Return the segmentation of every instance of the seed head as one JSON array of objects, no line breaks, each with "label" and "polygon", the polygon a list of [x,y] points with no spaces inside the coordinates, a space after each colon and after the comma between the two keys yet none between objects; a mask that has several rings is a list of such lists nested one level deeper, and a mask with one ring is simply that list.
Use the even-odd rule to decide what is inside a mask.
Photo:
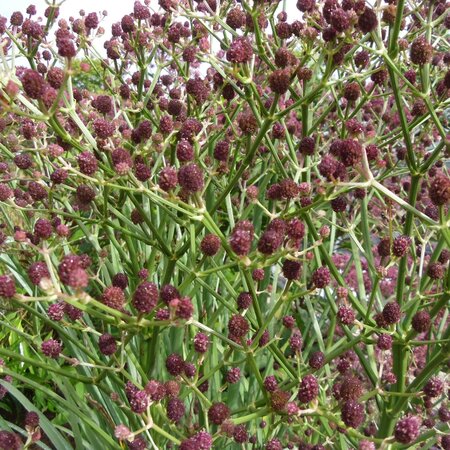
[{"label": "seed head", "polygon": [[306,375],[301,381],[298,394],[298,398],[301,403],[307,403],[311,401],[316,398],[319,392],[319,388],[317,380],[313,375]]},{"label": "seed head", "polygon": [[341,412],[341,416],[344,423],[348,426],[353,428],[357,428],[364,422],[365,414],[363,405],[353,400],[349,400],[344,403]]},{"label": "seed head", "polygon": [[230,411],[228,407],[228,406],[221,402],[216,402],[218,403],[213,403],[213,405],[209,408],[208,413],[208,419],[213,423],[217,425],[221,425],[224,421],[230,417]]},{"label": "seed head", "polygon": [[394,434],[396,441],[405,444],[409,444],[416,440],[419,435],[421,422],[418,416],[408,416],[401,419],[396,423],[395,427]]}]

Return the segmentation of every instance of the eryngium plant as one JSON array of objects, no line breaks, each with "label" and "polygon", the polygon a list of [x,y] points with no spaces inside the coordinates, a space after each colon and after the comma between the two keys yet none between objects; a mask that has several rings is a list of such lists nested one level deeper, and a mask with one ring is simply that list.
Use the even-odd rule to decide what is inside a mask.
[{"label": "eryngium plant", "polygon": [[450,448],[447,380],[450,334],[448,324],[450,237],[448,206],[450,198],[447,128],[450,84],[447,4],[443,1],[366,3],[362,0],[298,0],[298,20],[286,14],[287,1],[162,0],[139,3],[115,24],[104,44],[106,59],[101,59],[92,40],[107,33],[100,28],[102,15],[91,13],[67,20],[60,18],[58,5],[52,3],[39,21],[34,6],[0,20],[1,46],[1,256],[1,395],[0,448],[113,449],[175,448],[326,449]]}]

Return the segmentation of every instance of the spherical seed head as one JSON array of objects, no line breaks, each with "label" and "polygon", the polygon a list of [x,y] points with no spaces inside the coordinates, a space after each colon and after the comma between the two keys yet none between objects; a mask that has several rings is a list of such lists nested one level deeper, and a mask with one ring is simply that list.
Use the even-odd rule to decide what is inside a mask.
[{"label": "spherical seed head", "polygon": [[346,139],[341,141],[340,140],[338,155],[342,162],[346,167],[353,167],[361,161],[362,157],[362,146],[357,140],[353,139]]},{"label": "spherical seed head", "polygon": [[94,189],[89,186],[82,184],[77,187],[76,192],[77,200],[83,205],[87,205],[93,201],[95,199],[96,195]]},{"label": "spherical seed head", "polygon": [[240,369],[236,367],[229,370],[227,373],[226,379],[228,383],[232,384],[236,384],[240,379],[241,375],[241,373]]},{"label": "spherical seed head", "polygon": [[179,396],[180,391],[181,387],[179,383],[174,380],[170,380],[164,383],[167,398],[174,398]]},{"label": "spherical seed head", "polygon": [[411,244],[411,238],[407,236],[402,235],[395,238],[392,245],[392,253],[397,257],[402,257],[406,255]]},{"label": "spherical seed head", "polygon": [[431,62],[433,54],[433,47],[429,44],[424,36],[419,36],[421,37],[416,38],[411,45],[410,52],[410,59],[413,64],[423,65],[427,63]]},{"label": "spherical seed head", "polygon": [[200,249],[203,254],[207,256],[214,256],[219,251],[221,243],[220,239],[217,235],[213,234],[207,234],[202,240],[200,245]]},{"label": "spherical seed head", "polygon": [[47,313],[50,319],[56,321],[60,321],[64,317],[65,309],[65,303],[63,302],[56,302],[58,303],[51,304],[48,308]]},{"label": "spherical seed head", "polygon": [[123,291],[121,288],[114,286],[110,286],[104,289],[101,299],[102,303],[111,308],[118,310],[122,310],[125,302],[125,296]]},{"label": "spherical seed head", "polygon": [[228,160],[230,145],[228,141],[222,140],[217,143],[214,149],[214,158],[219,161],[225,162]]},{"label": "spherical seed head", "polygon": [[50,274],[47,267],[46,263],[41,261],[39,261],[31,264],[28,270],[28,275],[31,281],[34,285],[39,285],[40,281],[44,278],[50,278]]},{"label": "spherical seed head", "polygon": [[358,25],[362,32],[366,34],[366,33],[370,33],[372,31],[377,27],[378,21],[376,14],[371,8],[367,7],[366,7],[361,15],[359,16],[358,21]]},{"label": "spherical seed head", "polygon": [[345,325],[352,325],[354,322],[355,318],[355,314],[353,310],[349,307],[345,306],[340,306],[337,313],[337,316],[340,322]]},{"label": "spherical seed head", "polygon": [[415,416],[408,416],[401,419],[396,423],[394,432],[395,440],[403,444],[409,444],[416,440],[419,435],[421,422],[419,417]]},{"label": "spherical seed head", "polygon": [[311,375],[306,375],[301,381],[298,394],[298,398],[301,403],[307,403],[311,401],[317,397],[319,392],[319,388],[317,380],[315,376]]},{"label": "spherical seed head", "polygon": [[173,422],[179,422],[184,415],[186,410],[185,405],[183,401],[177,398],[172,398],[168,401],[167,406],[167,417]]},{"label": "spherical seed head", "polygon": [[238,307],[239,310],[243,310],[247,309],[251,306],[252,302],[252,297],[250,293],[248,292],[243,292],[241,293],[240,293],[237,299],[237,303]]},{"label": "spherical seed head", "polygon": [[238,116],[238,125],[243,134],[251,135],[255,134],[258,130],[258,123],[255,117],[251,111],[250,111],[243,113]]},{"label": "spherical seed head", "polygon": [[325,355],[320,351],[316,351],[311,354],[311,355],[309,359],[309,365],[312,369],[317,370],[324,366],[325,360]]},{"label": "spherical seed head", "polygon": [[178,172],[178,182],[185,191],[189,193],[193,193],[198,192],[202,190],[204,186],[204,176],[202,170],[195,164],[189,164],[180,168]]},{"label": "spherical seed head", "polygon": [[161,287],[159,295],[161,300],[168,305],[170,301],[176,298],[180,298],[180,294],[178,290],[172,285],[168,284],[164,285]]},{"label": "spherical seed head", "polygon": [[293,316],[287,315],[288,316],[284,316],[282,321],[284,326],[289,329],[295,328],[294,327],[296,322]]},{"label": "spherical seed head", "polygon": [[445,423],[450,421],[450,409],[444,405],[441,405],[438,411],[438,416],[441,421]]},{"label": "spherical seed head", "polygon": [[427,396],[432,398],[439,397],[442,393],[444,390],[444,382],[440,379],[437,377],[433,377],[428,380],[423,389],[423,391]]},{"label": "spherical seed head", "polygon": [[226,23],[232,28],[236,30],[240,28],[245,25],[246,16],[244,11],[239,7],[234,7],[228,11],[228,13],[226,17]]},{"label": "spherical seed head", "polygon": [[230,417],[230,411],[228,407],[228,406],[221,402],[216,402],[218,403],[213,403],[213,405],[209,408],[208,413],[208,420],[217,425],[221,425],[224,421]]},{"label": "spherical seed head", "polygon": [[38,72],[31,69],[26,69],[23,74],[21,79],[23,88],[25,92],[30,98],[35,99],[39,99],[43,96],[45,89],[46,84],[44,79]]},{"label": "spherical seed head", "polygon": [[5,450],[18,450],[22,448],[23,444],[19,436],[12,432],[9,432],[4,430],[0,430],[0,449]]},{"label": "spherical seed head", "polygon": [[34,229],[35,234],[40,238],[43,239],[48,239],[52,234],[52,225],[50,221],[46,219],[38,219],[35,224]]},{"label": "spherical seed head", "polygon": [[275,389],[277,390],[273,391],[270,397],[271,405],[274,411],[279,412],[283,412],[285,409],[290,397],[289,393],[279,389]]},{"label": "spherical seed head", "polygon": [[196,352],[201,353],[205,353],[208,349],[210,342],[209,337],[205,334],[200,332],[195,335],[194,340],[194,348]]},{"label": "spherical seed head", "polygon": [[283,446],[279,440],[275,438],[273,439],[272,439],[266,443],[265,448],[267,450],[283,450]]},{"label": "spherical seed head", "polygon": [[335,30],[339,32],[343,32],[350,27],[350,18],[348,13],[344,10],[340,8],[335,8],[331,13],[331,24]]},{"label": "spherical seed head", "polygon": [[96,134],[100,139],[106,139],[114,134],[115,128],[113,123],[104,119],[96,119],[93,124],[93,127]]},{"label": "spherical seed head", "polygon": [[345,196],[340,196],[332,200],[331,201],[331,206],[333,211],[336,212],[343,212],[346,210],[347,206],[347,200]]},{"label": "spherical seed head", "polygon": [[124,290],[127,288],[128,284],[128,277],[126,274],[122,273],[118,273],[114,275],[112,279],[112,285],[121,289]]},{"label": "spherical seed head", "polygon": [[230,237],[229,242],[232,249],[237,255],[242,256],[247,255],[250,251],[253,239],[253,232],[254,231],[250,232],[244,229],[235,229]]},{"label": "spherical seed head", "polygon": [[261,281],[263,280],[265,275],[264,273],[264,269],[254,269],[252,273],[252,279],[255,281]]},{"label": "spherical seed head", "polygon": [[438,260],[441,264],[446,264],[450,259],[450,250],[446,249],[443,249],[440,254]]},{"label": "spherical seed head", "polygon": [[378,338],[377,344],[377,348],[379,348],[381,350],[389,350],[392,348],[392,344],[393,340],[391,335],[385,334],[381,334]]},{"label": "spherical seed head", "polygon": [[298,196],[299,194],[299,187],[297,183],[291,179],[285,179],[280,182],[280,189],[281,197],[284,199],[292,199]]},{"label": "spherical seed head", "polygon": [[371,79],[375,84],[379,85],[383,85],[386,81],[388,77],[388,73],[386,69],[380,69],[372,73],[371,78]]},{"label": "spherical seed head", "polygon": [[38,426],[40,421],[38,413],[37,413],[33,411],[29,411],[26,415],[24,421],[24,425],[31,428],[34,428]]},{"label": "spherical seed head", "polygon": [[173,190],[177,185],[178,181],[178,177],[177,173],[176,168],[169,166],[163,168],[160,172],[158,182],[160,188],[166,192]]},{"label": "spherical seed head", "polygon": [[379,255],[382,257],[386,257],[390,256],[391,252],[391,244],[390,239],[391,238],[388,237],[381,239],[377,246],[377,250]]},{"label": "spherical seed head", "polygon": [[292,352],[301,352],[302,346],[303,343],[301,334],[299,330],[294,330],[289,340],[289,346]]},{"label": "spherical seed head", "polygon": [[276,391],[278,387],[278,383],[275,377],[276,376],[270,375],[265,378],[263,383],[265,388],[268,392],[274,392]]},{"label": "spherical seed head", "polygon": [[299,152],[304,155],[313,155],[315,150],[315,139],[312,137],[305,137],[301,139],[299,146]]},{"label": "spherical seed head", "polygon": [[289,280],[295,280],[299,278],[301,271],[302,264],[298,261],[289,260],[285,260],[283,263],[282,269],[284,277]]},{"label": "spherical seed head", "polygon": [[346,376],[342,381],[340,385],[339,392],[339,398],[345,401],[350,400],[356,400],[360,398],[363,393],[363,386],[361,381],[359,378],[352,376]]},{"label": "spherical seed head", "polygon": [[343,96],[349,101],[355,101],[359,98],[360,94],[360,87],[358,83],[356,82],[350,82],[346,84],[344,88],[344,92]]},{"label": "spherical seed head", "polygon": [[233,437],[235,441],[236,442],[241,444],[247,442],[249,437],[246,428],[244,424],[240,425],[235,426],[233,433]]},{"label": "spherical seed head", "polygon": [[135,308],[141,313],[148,313],[152,311],[155,307],[158,301],[159,295],[157,287],[154,283],[145,281],[138,286],[135,291],[133,297],[132,303]]},{"label": "spherical seed head", "polygon": [[385,320],[386,324],[390,325],[399,322],[401,317],[401,310],[400,305],[396,302],[388,302],[384,307],[382,312],[384,320]]},{"label": "spherical seed head", "polygon": [[319,267],[313,274],[311,280],[313,285],[317,288],[321,289],[327,286],[331,281],[331,275],[328,268],[323,266],[324,267]]},{"label": "spherical seed head", "polygon": [[253,55],[253,51],[251,43],[249,39],[245,37],[239,37],[233,40],[226,54],[227,60],[233,63],[242,63],[249,62]]},{"label": "spherical seed head", "polygon": [[435,206],[442,206],[449,202],[450,198],[450,178],[441,173],[440,173],[434,177],[431,182],[428,191],[430,199]]},{"label": "spherical seed head", "polygon": [[71,39],[65,38],[61,39],[57,39],[57,42],[56,42],[58,50],[58,54],[63,57],[71,58],[75,57],[76,53],[76,49],[74,43]]},{"label": "spherical seed head", "polygon": [[41,343],[41,350],[44,355],[51,358],[55,359],[58,358],[62,350],[62,345],[59,341],[52,339],[50,339]]},{"label": "spherical seed head", "polygon": [[170,355],[169,355],[166,360],[166,367],[169,373],[173,376],[177,376],[183,373],[185,363],[183,359],[180,355],[174,353]]},{"label": "spherical seed head", "polygon": [[39,201],[47,198],[48,196],[47,192],[43,185],[39,183],[33,181],[28,184],[28,192],[34,201]]},{"label": "spherical seed head", "polygon": [[117,345],[115,340],[113,336],[107,333],[103,333],[99,338],[99,342],[98,343],[100,352],[105,355],[109,356],[113,354],[117,351]]},{"label": "spherical seed head", "polygon": [[212,437],[208,432],[204,431],[200,431],[191,438],[192,439],[194,440],[196,445],[195,449],[198,450],[208,450],[212,448],[213,442]]},{"label": "spherical seed head", "polygon": [[144,413],[147,409],[149,401],[148,396],[145,390],[141,390],[143,391],[138,391],[133,394],[129,400],[131,410],[136,414],[140,414]]},{"label": "spherical seed head", "polygon": [[249,325],[247,320],[242,316],[238,314],[234,314],[230,319],[228,325],[229,334],[237,338],[240,338],[244,336],[248,333],[249,329]]},{"label": "spherical seed head", "polygon": [[3,298],[11,298],[15,295],[16,291],[15,282],[13,278],[7,275],[0,275],[0,297]]},{"label": "spherical seed head", "polygon": [[270,255],[276,252],[280,248],[282,244],[284,239],[284,235],[277,230],[266,229],[261,236],[258,242],[258,251],[266,255]]},{"label": "spherical seed head", "polygon": [[180,162],[186,162],[190,161],[194,159],[194,149],[193,147],[188,140],[184,139],[183,139],[178,142],[176,149],[176,153],[177,157]]},{"label": "spherical seed head", "polygon": [[148,448],[148,445],[144,438],[140,437],[136,437],[132,442],[128,442],[128,446],[129,450],[144,450]]},{"label": "spherical seed head", "polygon": [[344,423],[348,426],[353,428],[357,428],[364,422],[365,414],[363,405],[353,400],[349,400],[344,403],[341,410],[341,416]]},{"label": "spherical seed head", "polygon": [[430,263],[427,269],[427,275],[432,279],[436,280],[441,279],[444,277],[446,269],[445,269],[444,265],[439,262],[432,262],[434,263]]},{"label": "spherical seed head", "polygon": [[425,332],[429,330],[431,323],[431,318],[429,313],[425,310],[421,310],[416,313],[413,317],[411,323],[414,330],[419,333]]},{"label": "spherical seed head", "polygon": [[282,94],[286,93],[289,88],[290,82],[290,71],[287,69],[276,69],[269,77],[269,84],[270,88],[274,93],[282,95]]}]

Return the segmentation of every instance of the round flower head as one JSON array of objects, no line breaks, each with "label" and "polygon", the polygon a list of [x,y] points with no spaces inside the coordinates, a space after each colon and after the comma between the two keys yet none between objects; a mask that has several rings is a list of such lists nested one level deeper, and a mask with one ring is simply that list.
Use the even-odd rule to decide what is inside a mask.
[{"label": "round flower head", "polygon": [[54,359],[58,358],[62,350],[62,346],[60,342],[56,340],[52,339],[48,339],[50,340],[44,341],[41,345],[41,349],[42,353],[46,356]]},{"label": "round flower head", "polygon": [[13,278],[7,275],[0,275],[0,298],[11,298],[15,295],[16,291],[15,282]]},{"label": "round flower head", "polygon": [[170,355],[169,355],[166,360],[166,367],[169,373],[174,376],[178,376],[179,375],[183,372],[185,363],[182,357],[175,353]]},{"label": "round flower head", "polygon": [[148,282],[142,282],[136,289],[133,295],[133,306],[141,313],[148,313],[152,311],[155,307],[158,301],[159,296],[157,287],[154,283]]},{"label": "round flower head", "polygon": [[189,193],[194,193],[202,190],[204,186],[204,178],[202,170],[195,164],[189,164],[180,168],[178,172],[178,182],[185,191]]},{"label": "round flower head", "polygon": [[441,206],[447,204],[450,200],[450,178],[443,174],[439,174],[433,178],[430,184],[429,191],[429,196],[433,204],[437,206]]},{"label": "round flower head", "polygon": [[306,375],[301,381],[298,394],[298,398],[301,403],[307,403],[311,401],[316,398],[319,392],[319,388],[317,380],[313,375]]},{"label": "round flower head", "polygon": [[249,325],[247,319],[246,319],[242,316],[238,314],[234,315],[233,315],[229,321],[228,326],[229,334],[237,338],[240,338],[244,336],[248,333],[249,329]]},{"label": "round flower head", "polygon": [[394,431],[395,440],[403,444],[410,444],[416,440],[419,435],[421,422],[418,416],[408,416],[401,419],[396,423]]},{"label": "round flower head", "polygon": [[361,15],[359,16],[358,21],[358,25],[362,32],[366,34],[366,33],[370,33],[372,31],[377,27],[378,23],[377,17],[372,8],[366,7]]},{"label": "round flower head", "polygon": [[185,405],[183,401],[177,398],[172,398],[168,401],[167,408],[167,417],[173,422],[179,422],[184,415],[186,410],[186,409]]},{"label": "round flower head", "polygon": [[251,43],[247,37],[239,37],[233,40],[226,54],[227,60],[233,63],[242,63],[249,62],[253,55],[253,51]]},{"label": "round flower head", "polygon": [[420,333],[428,331],[431,325],[431,318],[429,313],[425,310],[420,310],[422,311],[419,311],[413,316],[411,324],[412,324],[412,328],[417,332]]},{"label": "round flower head", "polygon": [[200,249],[203,254],[207,256],[213,256],[219,251],[221,242],[219,237],[217,235],[213,234],[207,234],[202,240],[200,245]]},{"label": "round flower head", "polygon": [[115,353],[117,349],[117,345],[115,340],[113,336],[107,333],[105,333],[99,337],[99,343],[98,341],[99,348],[101,353],[107,356],[109,356]]},{"label": "round flower head", "polygon": [[327,286],[331,281],[331,275],[328,268],[326,267],[319,267],[313,274],[311,280],[314,287],[321,289]]},{"label": "round flower head", "polygon": [[411,45],[410,52],[410,56],[411,62],[415,64],[422,65],[431,62],[433,51],[431,44],[429,44],[424,36],[420,36],[415,39]]},{"label": "round flower head", "polygon": [[341,414],[343,422],[348,426],[353,428],[357,428],[363,423],[365,416],[364,409],[364,405],[352,400],[348,400],[350,401],[346,401],[342,407]]},{"label": "round flower head", "polygon": [[214,424],[218,425],[222,424],[225,420],[229,418],[230,414],[230,410],[229,410],[228,406],[221,402],[217,402],[219,403],[213,403],[211,407],[209,408],[208,413],[208,419]]},{"label": "round flower head", "polygon": [[278,69],[273,72],[269,77],[269,85],[271,89],[274,93],[282,95],[282,94],[286,93],[289,88],[290,82],[290,74],[289,70],[285,69]]}]

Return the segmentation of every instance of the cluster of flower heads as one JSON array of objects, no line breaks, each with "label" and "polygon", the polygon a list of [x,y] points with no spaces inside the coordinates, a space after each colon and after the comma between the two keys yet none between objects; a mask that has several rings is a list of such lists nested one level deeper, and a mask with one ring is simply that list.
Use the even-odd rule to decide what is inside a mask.
[{"label": "cluster of flower heads", "polygon": [[[392,442],[409,445],[432,438],[442,449],[450,449],[448,388],[443,372],[448,371],[448,285],[450,252],[447,214],[450,197],[447,126],[450,101],[450,47],[438,36],[450,28],[448,4],[438,0],[409,9],[395,0],[376,5],[360,0],[298,0],[294,19],[276,2],[158,0],[158,4],[135,2],[132,11],[113,24],[104,46],[106,58],[95,63],[93,38],[107,34],[96,11],[63,20],[56,5],[47,7],[42,21],[33,5],[0,21],[1,56],[10,68],[0,82],[0,205],[5,216],[0,225],[0,252],[8,257],[0,258],[0,296],[7,309],[44,318],[42,335],[27,344],[49,369],[66,364],[93,380],[115,383],[107,406],[128,411],[105,420],[117,444],[133,449],[148,448],[150,435],[163,447],[176,444],[184,450],[250,445],[269,450],[338,448],[340,441],[367,450]],[[18,434],[0,430],[0,449],[19,449],[23,444]],[[33,442],[40,439],[39,417],[29,412],[24,426]],[[25,52],[30,66],[12,66],[12,53]],[[77,352],[65,329],[81,336]],[[83,81],[87,73],[97,79],[92,90]],[[9,391],[1,384],[0,398]],[[15,382],[9,373],[1,380]],[[85,345],[82,332],[91,336]]]}]

